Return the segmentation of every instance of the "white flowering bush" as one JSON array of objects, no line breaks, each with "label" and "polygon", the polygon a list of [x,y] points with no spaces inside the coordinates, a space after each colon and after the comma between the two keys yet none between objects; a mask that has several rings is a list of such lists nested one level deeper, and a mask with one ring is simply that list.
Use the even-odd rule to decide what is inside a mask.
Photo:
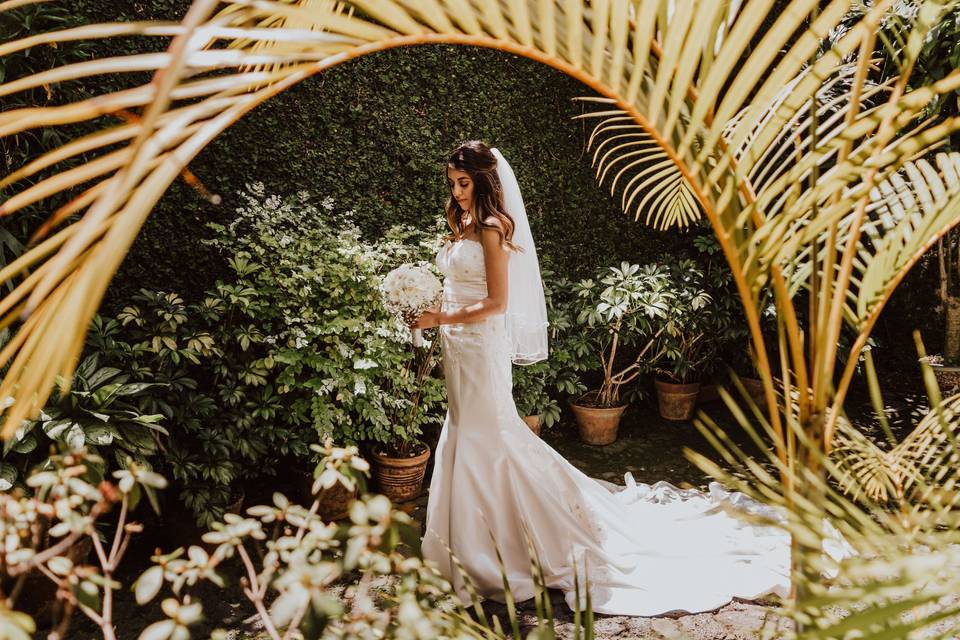
[{"label": "white flowering bush", "polygon": [[[183,640],[205,636],[203,603],[197,590],[206,582],[222,589],[239,589],[252,605],[264,634],[272,640],[305,639],[423,639],[464,637],[487,638],[507,637],[498,616],[487,616],[468,576],[464,576],[471,598],[472,612],[452,594],[451,584],[419,556],[419,529],[407,513],[395,509],[385,496],[364,493],[369,466],[354,447],[334,447],[329,441],[315,448],[321,462],[312,490],[315,496],[339,483],[362,496],[352,502],[348,522],[326,522],[318,515],[319,497],[307,508],[277,492],[270,503],[249,507],[245,515],[227,514],[202,536],[203,543],[152,556],[152,563],[131,586],[137,604],[144,606],[163,594],[160,609],[164,617],[148,625],[139,635],[139,640]],[[22,492],[0,493],[0,568],[3,580],[0,602],[0,639],[29,640],[38,629],[32,617],[15,606],[28,577],[34,575],[55,585],[52,623],[46,637],[56,640],[70,637],[70,625],[78,612],[97,625],[104,640],[132,636],[129,626],[142,616],[115,617],[114,595],[125,586],[119,568],[132,536],[142,532],[145,525],[129,521],[129,515],[142,495],[156,503],[156,491],[167,485],[163,477],[135,466],[113,473],[116,482],[88,483],[86,465],[96,459],[83,451],[52,458],[53,470],[34,472],[27,482],[37,493],[27,498]],[[530,563],[537,591],[537,629],[527,637],[555,638],[551,611],[539,563]],[[112,538],[102,541],[94,525],[119,504],[119,514],[113,524]],[[243,576],[236,586],[224,574],[227,563],[238,563]],[[511,596],[507,600],[507,616],[517,638],[519,618]],[[92,545],[94,553],[76,550],[83,540]],[[228,631],[216,628],[209,637],[228,638]],[[587,634],[592,633],[590,609],[586,610]]]},{"label": "white flowering bush", "polygon": [[[127,469],[112,472],[115,482],[100,480],[92,468],[102,466],[102,459],[81,449],[66,455],[51,455],[46,467],[31,474],[25,483],[34,491],[31,496],[21,489],[0,493],[0,582],[3,597],[0,601],[0,637],[15,640],[28,640],[37,628],[30,615],[16,609],[21,596],[27,593],[24,604],[34,607],[42,606],[37,597],[37,581],[53,583],[49,593],[58,599],[51,611],[58,618],[47,638],[66,638],[74,613],[79,612],[99,627],[105,640],[116,639],[113,596],[121,586],[115,579],[118,567],[129,546],[130,539],[143,530],[140,524],[129,521],[128,517],[143,495],[157,508],[156,490],[166,487],[166,479],[130,461]],[[95,525],[118,505],[120,511],[104,541]]]},{"label": "white flowering bush", "polygon": [[[348,212],[342,212],[331,198],[315,198],[304,192],[285,198],[267,194],[263,185],[254,184],[243,195],[245,205],[229,225],[210,224],[215,233],[211,242],[235,268],[236,278],[230,285],[256,312],[255,322],[260,346],[267,348],[272,366],[269,382],[279,395],[280,403],[269,419],[292,427],[312,429],[318,442],[330,437],[339,444],[406,442],[415,439],[427,424],[440,424],[445,409],[442,382],[434,376],[427,376],[418,384],[410,372],[418,366],[409,347],[411,330],[385,307],[381,286],[385,276],[396,264],[420,264],[432,260],[441,243],[436,231],[397,226],[374,239],[366,240]],[[439,280],[429,286],[439,292]]]}]

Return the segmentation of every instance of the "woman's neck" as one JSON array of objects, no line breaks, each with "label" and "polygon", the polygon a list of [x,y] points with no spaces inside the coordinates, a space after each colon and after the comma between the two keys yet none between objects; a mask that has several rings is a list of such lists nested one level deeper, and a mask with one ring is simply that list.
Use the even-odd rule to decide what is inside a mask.
[{"label": "woman's neck", "polygon": [[463,227],[463,233],[464,237],[471,235],[475,229],[476,225],[472,215],[470,212],[465,212],[461,220]]}]

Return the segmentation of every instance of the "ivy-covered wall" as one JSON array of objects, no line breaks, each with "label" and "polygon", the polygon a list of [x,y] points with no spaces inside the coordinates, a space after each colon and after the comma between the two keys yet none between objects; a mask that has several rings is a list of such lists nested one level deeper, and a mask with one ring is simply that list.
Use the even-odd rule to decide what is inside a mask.
[{"label": "ivy-covered wall", "polygon": [[[249,182],[263,181],[268,191],[283,195],[306,189],[320,198],[333,198],[336,211],[352,211],[361,228],[372,237],[398,221],[432,228],[442,214],[445,195],[444,163],[447,155],[458,142],[476,137],[502,149],[519,178],[544,265],[574,276],[584,275],[599,263],[651,260],[663,251],[684,253],[690,249],[690,234],[652,231],[626,218],[608,191],[597,187],[584,146],[590,125],[572,118],[585,108],[573,97],[593,94],[588,88],[561,73],[533,61],[487,49],[430,45],[384,52],[357,59],[309,79],[264,104],[222,133],[189,167],[207,189],[223,197],[220,205],[212,205],[179,179],[156,208],[109,291],[107,307],[114,308],[139,287],[173,290],[189,295],[201,292],[223,271],[216,256],[198,242],[207,235],[205,221],[230,221],[239,191]],[[185,10],[188,0],[125,3],[117,0],[80,0],[77,9],[91,20],[160,18],[175,18]]]}]

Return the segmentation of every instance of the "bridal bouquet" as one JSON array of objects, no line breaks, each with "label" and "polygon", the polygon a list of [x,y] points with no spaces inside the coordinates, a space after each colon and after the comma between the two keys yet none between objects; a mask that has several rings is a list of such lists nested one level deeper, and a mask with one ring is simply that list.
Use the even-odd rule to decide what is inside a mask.
[{"label": "bridal bouquet", "polygon": [[[425,311],[439,305],[442,298],[442,284],[425,263],[414,264],[404,263],[387,274],[380,287],[385,308],[408,324],[412,322]],[[413,332],[413,346],[423,346],[421,330],[416,328]]]}]

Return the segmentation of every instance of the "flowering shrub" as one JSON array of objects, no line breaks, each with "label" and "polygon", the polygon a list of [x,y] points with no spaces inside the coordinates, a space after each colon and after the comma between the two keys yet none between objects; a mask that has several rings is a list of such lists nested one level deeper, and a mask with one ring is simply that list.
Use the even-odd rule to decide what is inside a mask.
[{"label": "flowering shrub", "polygon": [[[307,509],[276,493],[271,504],[247,508],[247,517],[228,513],[201,537],[206,546],[193,545],[157,555],[132,586],[137,604],[144,605],[166,591],[161,607],[165,619],[150,624],[140,635],[140,640],[188,639],[203,616],[203,605],[193,592],[204,581],[225,589],[224,563],[239,562],[245,573],[239,584],[271,640],[285,640],[292,637],[357,639],[370,638],[503,637],[503,625],[496,616],[488,619],[468,577],[464,575],[475,616],[452,594],[451,584],[418,556],[419,531],[407,514],[394,508],[386,497],[362,493],[369,466],[354,447],[333,447],[330,442],[314,447],[321,460],[313,490],[315,496],[339,483],[351,490],[356,486],[363,495],[351,504],[348,523],[324,522],[317,514],[319,498]],[[155,503],[155,491],[166,486],[163,477],[137,467],[115,472],[116,484],[104,481],[95,486],[87,481],[87,463],[95,459],[82,452],[52,459],[54,470],[33,474],[27,483],[36,489],[36,496],[0,493],[0,570],[4,579],[0,623],[1,637],[26,640],[37,630],[32,617],[14,608],[25,581],[33,571],[56,585],[57,606],[50,638],[65,638],[76,610],[97,624],[105,640],[114,640],[127,620],[114,620],[113,595],[124,586],[117,579],[117,571],[132,536],[143,531],[143,526],[127,519],[142,494]],[[542,573],[535,560],[531,562],[538,605],[538,637],[554,637],[552,615]],[[116,504],[121,505],[112,540],[105,546],[93,526]],[[88,564],[85,553],[71,553],[83,539],[93,544],[95,563]],[[508,592],[508,613],[513,630],[517,629],[517,611]],[[593,633],[588,598],[587,633]],[[211,637],[226,637],[225,630],[215,630]]]},{"label": "flowering shrub", "polygon": [[624,262],[620,266],[601,269],[594,278],[583,279],[572,285],[575,301],[571,302],[571,333],[568,339],[570,352],[576,356],[570,362],[577,371],[599,372],[602,377],[600,386],[579,401],[604,407],[617,406],[629,402],[636,393],[636,385],[628,386],[641,375],[650,371],[662,354],[656,345],[661,331],[657,323],[667,315],[673,295],[669,288],[669,277],[666,268],[655,264],[641,266]]},{"label": "flowering shrub", "polygon": [[672,261],[662,268],[667,275],[667,285],[664,292],[667,302],[664,306],[662,314],[657,314],[652,326],[657,330],[659,351],[662,357],[656,364],[656,369],[659,374],[677,383],[697,382],[706,364],[710,362],[720,343],[717,335],[711,335],[711,330],[720,328],[714,321],[714,298],[708,290],[703,270],[695,261],[686,260]]},{"label": "flowering shrub", "polygon": [[[320,440],[330,437],[339,443],[354,444],[364,441],[387,443],[415,438],[425,424],[439,423],[442,417],[443,381],[428,375],[419,386],[411,372],[410,329],[385,310],[379,290],[385,273],[404,262],[432,261],[439,244],[438,236],[425,240],[423,231],[401,226],[393,227],[374,242],[364,241],[349,212],[337,213],[333,200],[325,199],[316,204],[306,192],[286,200],[266,194],[262,184],[251,185],[235,221],[228,225],[210,224],[217,235],[209,242],[231,260],[244,262],[233,286],[257,298],[256,327],[270,347],[273,381],[283,401],[275,418],[289,425],[310,426]],[[419,390],[419,403],[406,431],[399,432]]]},{"label": "flowering shrub", "polygon": [[[120,586],[113,578],[133,536],[142,531],[142,526],[128,521],[128,514],[145,494],[156,509],[156,491],[167,486],[164,478],[131,462],[126,469],[112,472],[116,483],[100,479],[91,469],[103,465],[97,456],[82,449],[67,455],[50,457],[46,470],[34,472],[25,482],[35,493],[29,497],[22,489],[0,493],[0,576],[4,604],[0,608],[0,637],[27,640],[35,630],[33,619],[24,613],[12,610],[29,578],[48,580],[55,585],[59,605],[55,610],[58,620],[48,638],[65,638],[74,612],[78,610],[100,628],[105,640],[114,640],[113,595]],[[121,509],[106,545],[95,526],[117,503]],[[96,560],[93,565],[86,561],[92,547]]]}]

